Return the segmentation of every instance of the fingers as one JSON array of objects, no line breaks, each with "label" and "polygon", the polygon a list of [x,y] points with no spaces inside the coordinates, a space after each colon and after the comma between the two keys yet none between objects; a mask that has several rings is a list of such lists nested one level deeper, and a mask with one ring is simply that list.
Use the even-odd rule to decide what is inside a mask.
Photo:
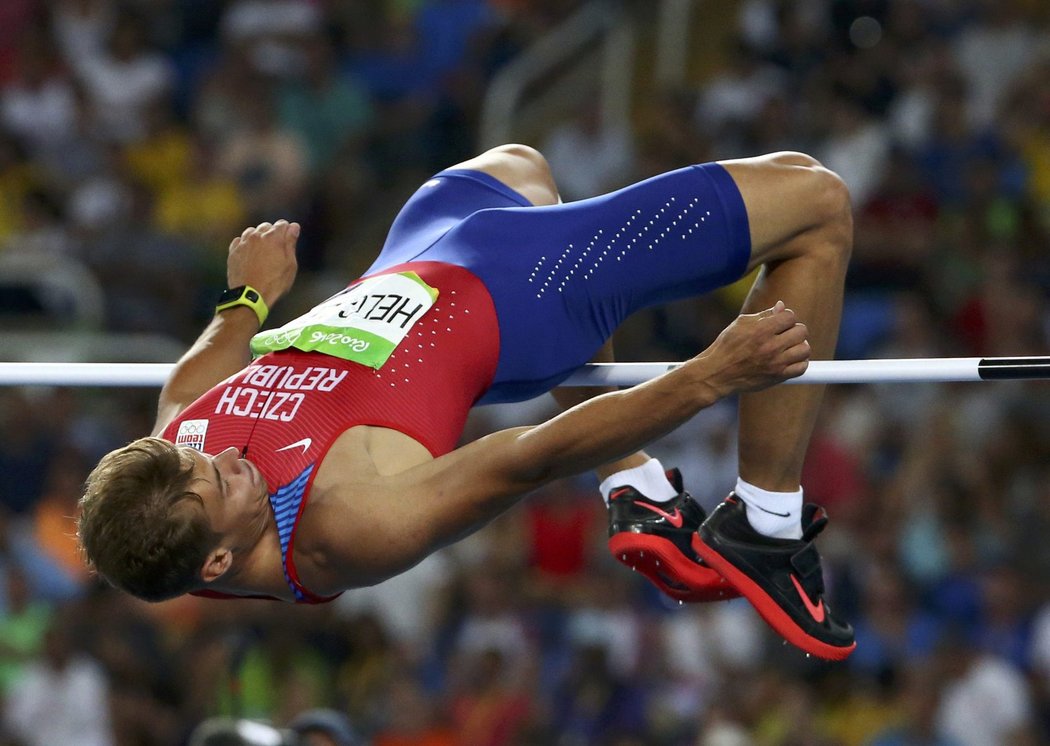
[{"label": "fingers", "polygon": [[[793,322],[791,326],[775,335],[775,345],[781,350],[776,356],[777,365],[782,366],[785,377],[793,377],[801,374],[805,370],[812,353],[811,347],[808,339],[808,330],[804,323]],[[788,316],[790,312],[778,312],[778,315]]]},{"label": "fingers", "polygon": [[295,222],[290,222],[284,219],[281,219],[273,223],[264,222],[257,225],[248,227],[236,238],[230,244],[231,249],[239,243],[249,240],[254,235],[265,236],[283,231],[288,238],[297,239],[301,231],[301,227],[299,223]]},{"label": "fingers", "polygon": [[809,359],[812,353],[811,347],[807,339],[803,338],[800,341],[785,348],[781,356],[782,360],[787,363],[794,363]]},{"label": "fingers", "polygon": [[778,301],[774,307],[766,310],[758,314],[760,323],[770,325],[775,334],[783,333],[795,327],[796,321],[796,317],[794,311],[784,305],[782,301]]},{"label": "fingers", "polygon": [[788,365],[784,370],[784,379],[794,378],[802,375],[808,368],[809,360],[804,360],[799,362]]},{"label": "fingers", "polygon": [[786,305],[782,300],[778,300],[774,305],[774,306],[759,312],[755,315],[761,318],[771,317],[776,314],[787,310]]},{"label": "fingers", "polygon": [[795,322],[790,326],[777,334],[778,340],[783,347],[790,347],[806,340],[808,336],[808,329],[805,324],[799,322]]}]

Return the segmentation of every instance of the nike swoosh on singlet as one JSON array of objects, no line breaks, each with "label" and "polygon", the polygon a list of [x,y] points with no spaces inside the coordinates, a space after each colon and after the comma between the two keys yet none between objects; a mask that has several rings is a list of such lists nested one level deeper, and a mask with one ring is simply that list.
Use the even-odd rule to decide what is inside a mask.
[{"label": "nike swoosh on singlet", "polygon": [[822,598],[818,600],[817,604],[813,604],[797,579],[793,573],[790,578],[796,590],[801,598],[806,609],[815,621],[819,623],[823,623],[826,616]]},{"label": "nike swoosh on singlet", "polygon": [[312,444],[312,439],[308,437],[275,450],[278,452],[288,450],[299,447],[303,447],[303,453],[305,454]]},{"label": "nike swoosh on singlet", "polygon": [[684,520],[679,508],[676,507],[673,513],[669,513],[649,503],[639,501],[635,501],[636,505],[643,507],[663,517],[673,526],[677,528],[681,528],[683,524]]}]

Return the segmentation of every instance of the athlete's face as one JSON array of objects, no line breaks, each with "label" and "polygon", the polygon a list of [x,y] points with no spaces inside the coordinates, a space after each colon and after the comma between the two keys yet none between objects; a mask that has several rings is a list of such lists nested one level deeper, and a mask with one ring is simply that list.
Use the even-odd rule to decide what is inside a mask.
[{"label": "athlete's face", "polygon": [[183,448],[184,457],[193,462],[193,477],[191,488],[201,497],[213,531],[232,539],[232,544],[253,543],[263,531],[270,513],[265,480],[255,465],[239,456],[237,449],[231,447],[214,456],[210,456],[190,448]]}]

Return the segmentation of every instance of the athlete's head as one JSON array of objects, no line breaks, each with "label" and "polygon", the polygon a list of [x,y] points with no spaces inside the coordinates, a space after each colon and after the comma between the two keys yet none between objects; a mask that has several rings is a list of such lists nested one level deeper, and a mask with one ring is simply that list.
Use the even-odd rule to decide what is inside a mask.
[{"label": "athlete's head", "polygon": [[218,537],[211,527],[201,495],[193,489],[195,464],[170,442],[157,438],[142,438],[106,455],[88,477],[85,493],[80,502],[78,537],[89,561],[100,575],[115,586],[147,601],[160,601],[183,594],[201,585],[201,568]]}]

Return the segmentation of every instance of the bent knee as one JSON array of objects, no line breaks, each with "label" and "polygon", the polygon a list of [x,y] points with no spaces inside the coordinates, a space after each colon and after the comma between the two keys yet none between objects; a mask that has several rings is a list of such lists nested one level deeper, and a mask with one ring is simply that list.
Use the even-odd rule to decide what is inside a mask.
[{"label": "bent knee", "polygon": [[815,166],[813,171],[820,183],[815,191],[814,207],[815,213],[822,222],[824,230],[828,232],[830,240],[828,242],[833,251],[847,261],[852,250],[854,224],[853,220],[852,203],[848,187],[843,179],[836,173],[822,166]]},{"label": "bent knee", "polygon": [[836,173],[826,167],[816,158],[802,152],[784,151],[765,156],[773,166],[790,167],[794,170],[803,169],[803,177],[808,183],[800,187],[818,199],[821,212],[831,219],[840,217],[840,213],[851,211],[849,190],[843,179]]},{"label": "bent knee", "polygon": [[853,219],[848,187],[838,174],[825,167],[815,158],[803,153],[786,151],[723,163],[735,179],[747,206],[752,232],[753,264],[796,256],[801,252],[820,257],[837,264],[847,261],[852,247]]},{"label": "bent knee", "polygon": [[805,153],[794,151],[778,151],[762,157],[774,165],[789,166],[816,167],[822,167],[822,164],[816,158]]},{"label": "bent knee", "polygon": [[827,232],[831,240],[821,243],[848,256],[852,243],[853,226],[852,205],[848,186],[838,174],[824,166],[819,160],[807,154],[799,152],[782,152],[770,155],[771,161],[777,166],[790,168],[795,174],[797,196],[806,206],[806,210],[812,223],[811,228]]},{"label": "bent knee", "polygon": [[811,163],[805,164],[805,168],[810,172],[811,178],[814,183],[810,189],[815,214],[822,222],[835,224],[842,223],[852,228],[852,206],[849,188],[843,179],[835,172],[825,167],[815,159],[810,159]]},{"label": "bent knee", "polygon": [[487,151],[476,158],[461,164],[461,167],[472,168],[483,171],[496,178],[525,197],[534,205],[544,205],[557,204],[559,200],[558,191],[549,164],[540,151],[528,145],[514,143],[498,146]]},{"label": "bent knee", "polygon": [[504,158],[514,163],[516,167],[534,170],[535,172],[549,171],[549,165],[542,153],[533,146],[517,143],[509,143],[492,148],[483,155],[491,154],[497,157]]}]

